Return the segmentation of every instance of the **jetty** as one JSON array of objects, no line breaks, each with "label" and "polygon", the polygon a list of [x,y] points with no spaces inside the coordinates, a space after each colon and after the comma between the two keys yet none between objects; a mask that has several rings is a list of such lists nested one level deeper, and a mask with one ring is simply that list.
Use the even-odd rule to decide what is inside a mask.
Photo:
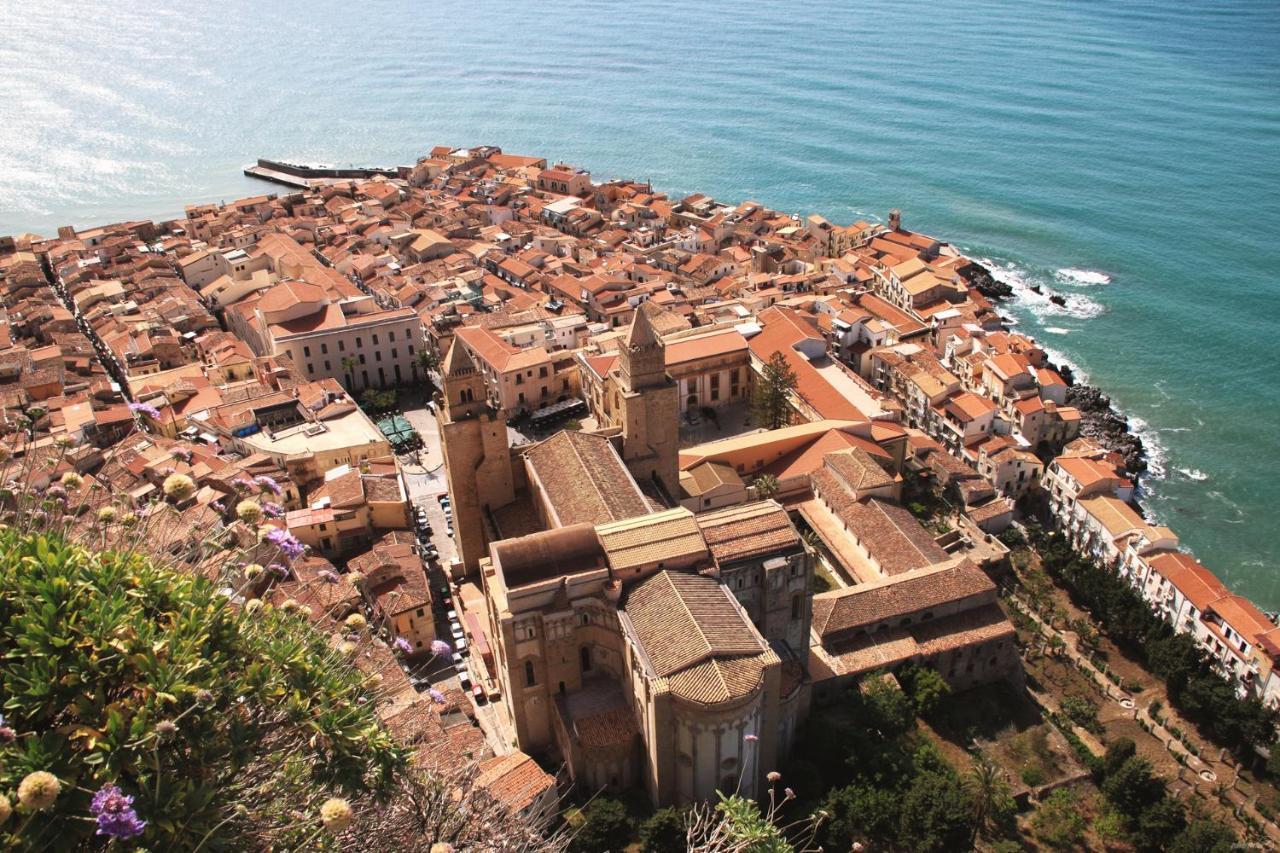
[{"label": "jetty", "polygon": [[254,164],[244,167],[243,173],[247,176],[295,188],[308,189],[336,181],[371,178],[376,176],[399,177],[408,167],[358,167],[338,168],[326,165],[310,164],[296,164],[259,158]]}]

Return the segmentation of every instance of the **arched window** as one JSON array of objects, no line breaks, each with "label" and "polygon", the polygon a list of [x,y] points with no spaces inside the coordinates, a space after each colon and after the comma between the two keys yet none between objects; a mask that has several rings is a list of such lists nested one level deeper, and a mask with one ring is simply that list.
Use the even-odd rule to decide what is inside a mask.
[{"label": "arched window", "polygon": [[530,659],[525,662],[525,672],[526,686],[534,686],[536,682],[534,667],[533,663]]},{"label": "arched window", "polygon": [[590,649],[587,645],[580,648],[580,659],[582,672],[586,673],[590,671],[592,665]]},{"label": "arched window", "polygon": [[791,601],[791,618],[796,619],[800,618],[801,612],[802,600],[800,594],[793,594]]}]

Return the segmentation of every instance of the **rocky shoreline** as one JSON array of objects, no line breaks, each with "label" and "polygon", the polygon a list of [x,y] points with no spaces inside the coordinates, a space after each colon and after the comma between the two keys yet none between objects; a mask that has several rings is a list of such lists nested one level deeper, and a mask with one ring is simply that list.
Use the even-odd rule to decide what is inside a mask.
[{"label": "rocky shoreline", "polygon": [[[1081,435],[1095,439],[1104,447],[1122,457],[1126,474],[1136,482],[1147,469],[1146,451],[1141,437],[1132,432],[1127,418],[1115,408],[1108,396],[1095,386],[1076,383],[1073,373],[1067,365],[1051,365],[1063,378],[1068,385],[1066,403],[1077,408],[1081,411]],[[983,295],[996,302],[1007,301],[1013,297],[1012,287],[995,279],[987,268],[971,260],[969,266],[959,273]]]}]

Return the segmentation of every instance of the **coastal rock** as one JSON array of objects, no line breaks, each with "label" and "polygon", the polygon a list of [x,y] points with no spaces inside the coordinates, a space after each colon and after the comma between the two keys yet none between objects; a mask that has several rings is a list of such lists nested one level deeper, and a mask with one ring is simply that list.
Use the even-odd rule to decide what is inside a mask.
[{"label": "coastal rock", "polygon": [[1144,446],[1141,438],[1131,432],[1127,420],[1114,409],[1109,398],[1098,389],[1088,385],[1073,385],[1067,389],[1067,403],[1079,409],[1081,413],[1081,434],[1096,439],[1108,449],[1117,453],[1123,458],[1126,472],[1135,478],[1147,469]]},{"label": "coastal rock", "polygon": [[975,261],[970,260],[969,264],[960,270],[959,274],[965,279],[968,285],[978,290],[983,296],[996,301],[1007,299],[1013,295],[1012,287],[995,279],[987,268]]}]

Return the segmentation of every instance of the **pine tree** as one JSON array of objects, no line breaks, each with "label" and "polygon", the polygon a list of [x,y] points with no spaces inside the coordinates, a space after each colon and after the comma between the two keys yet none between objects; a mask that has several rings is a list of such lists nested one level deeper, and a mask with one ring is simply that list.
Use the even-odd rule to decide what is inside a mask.
[{"label": "pine tree", "polygon": [[752,413],[755,423],[767,429],[777,429],[787,425],[790,420],[790,394],[795,390],[797,383],[796,375],[781,352],[774,352],[764,366],[755,387],[752,402]]}]

